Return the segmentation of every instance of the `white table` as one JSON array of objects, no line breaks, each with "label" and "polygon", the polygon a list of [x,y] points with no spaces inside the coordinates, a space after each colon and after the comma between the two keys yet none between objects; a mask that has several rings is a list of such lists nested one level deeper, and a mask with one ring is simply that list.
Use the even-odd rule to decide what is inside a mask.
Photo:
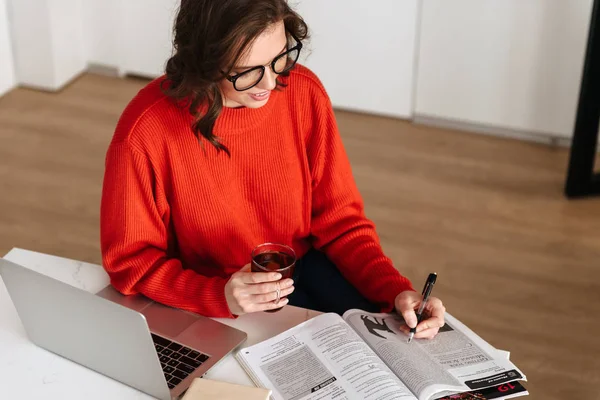
[{"label": "white table", "polygon": [[[0,399],[58,399],[62,400],[75,399],[97,400],[116,399],[122,400],[133,399],[152,399],[152,397],[61,357],[35,346],[28,338],[3,282],[0,277]],[[79,288],[95,293],[110,284],[108,276],[101,266],[16,248],[5,255],[6,259]],[[313,311],[287,306],[278,313],[257,313],[245,315],[235,319],[216,319],[216,320],[246,332],[249,338],[243,347],[262,341],[286,330],[319,314]],[[252,386],[252,382],[233,357],[229,356],[207,373],[207,378]]]}]

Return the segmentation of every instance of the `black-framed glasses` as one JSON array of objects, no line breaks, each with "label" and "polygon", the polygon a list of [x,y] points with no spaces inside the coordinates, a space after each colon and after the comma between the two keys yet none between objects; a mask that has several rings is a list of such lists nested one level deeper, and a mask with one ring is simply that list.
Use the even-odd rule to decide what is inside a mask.
[{"label": "black-framed glasses", "polygon": [[298,60],[302,47],[302,43],[293,35],[290,36],[297,42],[297,44],[283,53],[274,58],[268,65],[256,66],[244,71],[231,76],[226,76],[226,79],[232,83],[236,91],[245,91],[257,85],[262,79],[266,70],[266,66],[270,66],[271,70],[276,74],[282,74],[291,70]]}]

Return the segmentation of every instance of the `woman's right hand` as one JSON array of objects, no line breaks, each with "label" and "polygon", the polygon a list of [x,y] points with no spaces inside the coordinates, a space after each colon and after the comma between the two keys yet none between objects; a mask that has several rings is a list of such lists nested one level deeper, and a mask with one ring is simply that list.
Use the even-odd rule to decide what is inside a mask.
[{"label": "woman's right hand", "polygon": [[[281,307],[288,303],[288,299],[284,297],[292,293],[294,288],[292,279],[287,279],[280,281],[282,274],[275,272],[251,272],[250,264],[248,264],[239,271],[233,274],[225,286],[225,294],[227,303],[232,314],[237,315],[273,309]],[[276,304],[278,284],[280,291],[280,301]]]}]

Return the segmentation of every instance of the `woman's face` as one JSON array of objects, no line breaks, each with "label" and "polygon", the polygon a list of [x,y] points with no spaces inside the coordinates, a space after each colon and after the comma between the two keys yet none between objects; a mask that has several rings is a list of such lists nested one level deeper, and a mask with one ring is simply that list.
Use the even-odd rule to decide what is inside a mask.
[{"label": "woman's face", "polygon": [[276,86],[276,80],[277,76],[270,67],[272,60],[277,56],[287,50],[287,39],[283,22],[277,22],[258,36],[244,56],[238,61],[231,74],[240,73],[253,67],[262,65],[266,66],[264,74],[261,81],[255,86],[245,91],[238,91],[234,89],[233,83],[225,79],[220,84],[221,90],[224,96],[224,106],[229,107],[239,107],[258,108],[266,104],[269,98],[271,92]]}]

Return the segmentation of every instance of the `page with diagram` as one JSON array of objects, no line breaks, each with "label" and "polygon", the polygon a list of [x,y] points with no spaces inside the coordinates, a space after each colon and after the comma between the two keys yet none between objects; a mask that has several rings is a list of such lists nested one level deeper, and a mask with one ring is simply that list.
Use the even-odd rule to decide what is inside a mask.
[{"label": "page with diagram", "polygon": [[378,356],[394,373],[420,400],[433,399],[456,393],[477,390],[519,380],[526,380],[525,376],[512,362],[459,321],[449,314],[445,316],[446,324],[433,339],[415,339],[409,344],[407,340],[408,336],[398,328],[405,323],[401,316],[396,314],[376,314],[358,310],[350,310],[344,314],[344,319],[363,339]]},{"label": "page with diagram", "polygon": [[257,386],[273,389],[272,398],[276,400],[318,400],[322,399],[341,400],[357,399],[380,400],[417,400],[414,395],[346,322],[339,315],[330,313],[320,315],[268,340],[240,350],[235,356]]}]

